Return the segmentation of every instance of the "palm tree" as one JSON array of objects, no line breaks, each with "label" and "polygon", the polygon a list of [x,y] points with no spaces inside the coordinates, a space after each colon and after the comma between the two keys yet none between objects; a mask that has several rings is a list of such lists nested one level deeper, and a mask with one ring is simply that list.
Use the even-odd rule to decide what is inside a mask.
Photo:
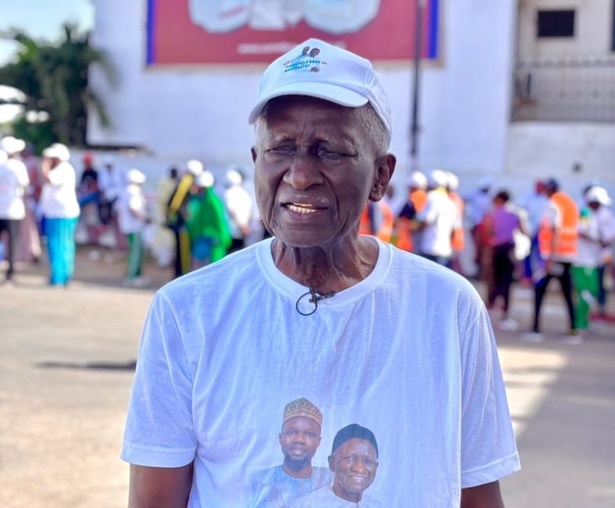
[{"label": "palm tree", "polygon": [[89,45],[89,34],[79,34],[74,25],[66,24],[63,28],[63,37],[57,45],[37,42],[22,31],[14,31],[11,36],[20,46],[16,61],[0,68],[0,83],[20,89],[27,97],[24,105],[25,115],[29,112],[42,112],[48,116],[48,123],[55,140],[73,146],[85,146],[88,107],[98,115],[103,126],[110,127],[110,121],[103,103],[88,84],[88,69],[92,66],[100,66],[111,84],[115,84],[115,73],[104,53]]}]

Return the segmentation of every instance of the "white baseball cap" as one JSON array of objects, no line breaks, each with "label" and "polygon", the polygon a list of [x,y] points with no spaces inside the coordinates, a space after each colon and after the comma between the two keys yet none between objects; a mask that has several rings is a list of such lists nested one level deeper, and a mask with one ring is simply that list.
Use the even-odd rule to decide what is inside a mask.
[{"label": "white baseball cap", "polygon": [[204,168],[203,164],[200,161],[193,159],[186,161],[186,170],[195,177],[200,175],[203,172]]},{"label": "white baseball cap", "polygon": [[598,186],[594,186],[589,189],[585,195],[586,203],[596,202],[605,206],[609,206],[613,203],[606,189],[602,187]]},{"label": "white baseball cap", "polygon": [[[272,62],[265,71],[261,78],[257,103],[252,110],[249,117],[249,124],[255,123],[265,104],[273,98],[290,95],[301,95],[323,99],[346,107],[357,108],[370,103],[382,121],[389,133],[391,132],[391,114],[389,101],[370,61],[351,52],[332,45],[321,40],[312,38],[305,41]],[[315,50],[319,51],[314,57],[309,55]],[[307,47],[312,49],[307,54],[303,49]]]},{"label": "white baseball cap", "polygon": [[438,169],[434,169],[429,176],[429,186],[434,187],[446,187],[448,183],[448,178],[446,172],[442,170]]},{"label": "white baseball cap", "polygon": [[42,153],[43,157],[48,158],[54,158],[64,162],[69,160],[70,156],[70,152],[68,148],[64,145],[60,143],[55,143],[50,146],[44,149]]},{"label": "white baseball cap", "polygon": [[446,174],[448,179],[447,185],[448,189],[454,191],[458,189],[459,185],[459,178],[454,173],[447,171],[446,170]]},{"label": "white baseball cap", "polygon": [[425,189],[427,186],[427,178],[423,172],[419,171],[415,171],[411,173],[409,180],[408,185],[420,189]]},{"label": "white baseball cap", "polygon": [[26,146],[25,140],[18,139],[12,136],[5,136],[0,142],[0,148],[9,155],[12,155],[20,152],[24,150]]},{"label": "white baseball cap", "polygon": [[235,185],[241,185],[243,181],[243,178],[240,172],[235,169],[231,169],[226,172],[225,176],[226,184],[230,186]]},{"label": "white baseball cap", "polygon": [[208,171],[205,170],[195,178],[196,183],[199,187],[203,187],[208,188],[213,186],[214,184],[214,177],[212,173]]},{"label": "white baseball cap", "polygon": [[8,156],[6,152],[4,150],[0,149],[0,165],[5,164],[8,160]]},{"label": "white baseball cap", "polygon": [[138,184],[143,184],[146,180],[146,175],[139,170],[135,168],[131,168],[133,169],[129,169],[126,173],[126,178],[129,183]]}]

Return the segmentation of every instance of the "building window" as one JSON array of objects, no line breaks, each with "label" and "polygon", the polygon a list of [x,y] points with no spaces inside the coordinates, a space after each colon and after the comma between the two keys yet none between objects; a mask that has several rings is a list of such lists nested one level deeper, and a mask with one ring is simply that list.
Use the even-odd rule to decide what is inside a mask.
[{"label": "building window", "polygon": [[559,37],[574,37],[575,17],[575,10],[538,10],[537,34],[538,38]]}]

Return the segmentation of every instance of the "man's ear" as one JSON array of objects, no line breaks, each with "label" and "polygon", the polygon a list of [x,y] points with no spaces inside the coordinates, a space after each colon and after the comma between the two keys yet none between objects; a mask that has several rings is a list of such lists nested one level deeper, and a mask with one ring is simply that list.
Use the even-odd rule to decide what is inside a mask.
[{"label": "man's ear", "polygon": [[376,165],[376,177],[371,191],[369,197],[370,201],[379,201],[385,194],[394,172],[396,164],[396,157],[392,154],[388,153],[377,160]]}]

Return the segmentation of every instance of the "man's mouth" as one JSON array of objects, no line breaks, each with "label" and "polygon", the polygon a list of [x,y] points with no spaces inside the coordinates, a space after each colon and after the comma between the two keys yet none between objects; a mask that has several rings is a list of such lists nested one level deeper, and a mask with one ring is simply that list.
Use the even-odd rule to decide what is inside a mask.
[{"label": "man's mouth", "polygon": [[289,210],[296,213],[303,214],[309,214],[317,212],[324,209],[313,205],[301,203],[286,203],[284,206]]}]

